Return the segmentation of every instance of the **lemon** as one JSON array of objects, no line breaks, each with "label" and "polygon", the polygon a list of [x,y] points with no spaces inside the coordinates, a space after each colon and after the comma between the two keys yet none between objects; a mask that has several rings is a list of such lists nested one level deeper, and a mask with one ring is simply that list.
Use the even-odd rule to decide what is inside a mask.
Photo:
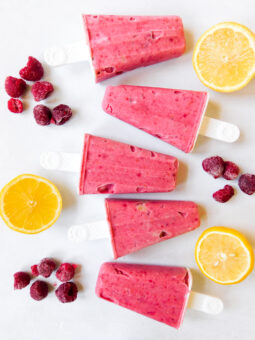
[{"label": "lemon", "polygon": [[0,212],[1,216],[8,227],[18,232],[29,234],[33,234],[38,233],[48,228],[55,223],[59,216],[62,208],[62,199],[60,194],[55,185],[45,178],[29,174],[24,174],[15,178],[7,184],[5,186],[0,193]]},{"label": "lemon", "polygon": [[196,243],[195,254],[196,261],[202,273],[212,280],[217,283],[226,285],[238,283],[246,278],[252,270],[254,265],[254,254],[251,246],[245,237],[241,233],[234,229],[223,227],[213,227],[204,231]]},{"label": "lemon", "polygon": [[212,27],[203,34],[196,44],[193,55],[193,66],[199,78],[204,85],[214,90],[222,92],[230,92],[238,90],[244,87],[252,78],[255,72],[255,36],[253,32],[246,27],[237,23],[231,22],[223,22]]}]

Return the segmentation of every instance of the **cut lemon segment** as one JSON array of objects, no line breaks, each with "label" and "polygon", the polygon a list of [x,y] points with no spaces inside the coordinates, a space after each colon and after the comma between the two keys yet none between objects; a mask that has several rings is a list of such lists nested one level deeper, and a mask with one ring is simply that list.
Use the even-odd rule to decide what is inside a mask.
[{"label": "cut lemon segment", "polygon": [[245,279],[249,275],[253,268],[254,264],[254,255],[252,247],[244,236],[239,232],[234,229],[223,227],[213,227],[204,231],[196,243],[195,254],[197,263],[201,271],[210,279],[217,283],[224,284],[235,284]]},{"label": "cut lemon segment", "polygon": [[251,79],[254,75],[255,71],[255,37],[254,33],[244,26],[233,22],[226,22],[215,25],[204,33],[198,41],[195,47],[193,55],[193,66],[201,82],[208,87],[214,90],[222,92],[230,92],[238,90],[244,87]]},{"label": "cut lemon segment", "polygon": [[28,234],[33,234],[38,233],[48,228],[55,223],[59,216],[62,208],[62,199],[58,190],[54,184],[45,178],[29,174],[24,174],[15,178],[6,185],[0,192],[0,210],[1,216],[8,227],[16,231]]}]

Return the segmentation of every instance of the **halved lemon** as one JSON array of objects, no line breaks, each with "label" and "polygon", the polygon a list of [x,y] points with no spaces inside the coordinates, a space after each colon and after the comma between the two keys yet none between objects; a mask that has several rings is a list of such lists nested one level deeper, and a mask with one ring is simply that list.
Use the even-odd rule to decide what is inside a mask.
[{"label": "halved lemon", "polygon": [[237,23],[231,22],[223,22],[212,27],[203,34],[198,41],[195,47],[193,55],[193,66],[199,78],[204,85],[214,90],[222,92],[230,92],[238,90],[244,87],[251,79],[254,75],[255,71],[255,36],[253,32],[246,27]]},{"label": "halved lemon", "polygon": [[0,192],[0,212],[1,216],[8,227],[18,232],[29,234],[33,234],[38,233],[48,228],[54,224],[59,217],[62,207],[62,198],[56,186],[48,180],[39,176],[28,174],[24,174],[15,178],[6,185]]},{"label": "halved lemon", "polygon": [[254,254],[251,246],[243,234],[234,229],[223,227],[213,227],[204,231],[196,243],[195,254],[196,261],[201,271],[210,279],[217,283],[226,285],[238,283],[246,278],[252,270],[254,266]]}]

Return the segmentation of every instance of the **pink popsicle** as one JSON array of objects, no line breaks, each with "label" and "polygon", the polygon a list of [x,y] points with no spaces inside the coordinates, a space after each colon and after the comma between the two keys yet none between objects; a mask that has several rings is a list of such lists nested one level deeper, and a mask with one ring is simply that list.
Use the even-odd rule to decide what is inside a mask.
[{"label": "pink popsicle", "polygon": [[183,320],[192,283],[192,278],[188,268],[147,265],[141,265],[118,263],[104,263],[100,269],[96,286],[96,293],[99,297],[161,322],[173,327],[179,328]]},{"label": "pink popsicle", "polygon": [[138,250],[193,230],[200,226],[200,220],[198,207],[194,202],[184,201],[166,201],[111,199],[106,199],[105,204],[106,204],[107,218],[109,224],[113,251],[115,259]]},{"label": "pink popsicle", "polygon": [[113,193],[111,194],[146,192],[167,192],[171,191],[175,188],[178,165],[178,160],[174,157],[147,150],[130,145],[104,138],[86,134],[85,138],[80,177],[79,193],[84,194]]},{"label": "pink popsicle", "polygon": [[136,86],[120,85],[122,86],[108,86],[106,90],[102,105],[105,112],[163,140],[164,141],[188,153],[193,149],[208,101],[208,94],[205,92],[159,88]]},{"label": "pink popsicle", "polygon": [[183,54],[185,49],[185,41],[183,25],[180,17],[176,16],[129,16],[107,15],[83,15],[84,26],[94,69],[96,81],[97,82],[136,68],[149,65],[177,57]]}]

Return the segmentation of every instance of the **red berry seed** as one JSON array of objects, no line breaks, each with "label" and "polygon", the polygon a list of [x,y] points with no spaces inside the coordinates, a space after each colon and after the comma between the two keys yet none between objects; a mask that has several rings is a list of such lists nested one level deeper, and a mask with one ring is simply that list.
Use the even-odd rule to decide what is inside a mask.
[{"label": "red berry seed", "polygon": [[23,104],[20,100],[15,98],[10,98],[12,99],[9,99],[8,103],[8,107],[9,111],[13,112],[14,113],[22,113],[23,111]]},{"label": "red berry seed", "polygon": [[55,292],[56,295],[60,302],[65,303],[67,303],[75,301],[77,297],[78,289],[75,283],[71,282],[67,282],[60,285]]},{"label": "red berry seed", "polygon": [[39,82],[34,83],[31,89],[32,94],[35,100],[36,101],[40,101],[47,98],[53,91],[54,90],[53,85],[49,82],[45,81]]},{"label": "red berry seed", "polygon": [[49,125],[51,123],[51,119],[52,115],[50,109],[44,105],[38,105],[33,108],[34,117],[35,119],[37,124],[45,126],[45,125]]},{"label": "red berry seed", "polygon": [[65,263],[61,264],[56,273],[56,276],[60,281],[65,282],[69,281],[73,278],[75,273],[75,269],[73,265],[69,263]]},{"label": "red berry seed", "polygon": [[18,272],[14,274],[14,289],[21,289],[27,286],[30,282],[30,277],[28,273],[24,272]]},{"label": "red berry seed", "polygon": [[213,198],[217,201],[221,203],[224,203],[228,201],[234,194],[234,190],[232,186],[228,185],[227,185],[222,189],[217,191],[213,194]]},{"label": "red berry seed", "polygon": [[233,180],[237,178],[239,174],[240,171],[238,166],[235,163],[228,161],[225,162],[225,167],[224,171],[223,176],[226,180]]},{"label": "red berry seed", "polygon": [[52,114],[52,122],[57,125],[62,125],[68,121],[72,116],[72,111],[70,107],[66,105],[62,104],[59,105],[53,109]]},{"label": "red berry seed", "polygon": [[9,76],[8,76],[5,81],[5,89],[8,95],[15,98],[20,97],[25,91],[27,86],[24,80],[22,79],[17,78]]},{"label": "red berry seed", "polygon": [[48,278],[52,273],[55,269],[56,267],[56,263],[50,258],[46,258],[42,259],[38,266],[38,270],[39,274],[46,278]]},{"label": "red berry seed", "polygon": [[208,173],[214,177],[215,179],[221,177],[224,171],[224,161],[221,157],[217,156],[212,156],[214,157],[206,158],[202,163],[203,169]]},{"label": "red berry seed", "polygon": [[40,80],[43,76],[44,72],[42,65],[38,60],[31,56],[29,56],[27,64],[24,68],[21,69],[19,73],[22,78],[29,81],[36,81]]},{"label": "red berry seed", "polygon": [[32,275],[35,277],[39,275],[38,268],[38,266],[36,265],[32,265],[31,268]]},{"label": "red berry seed", "polygon": [[238,183],[241,190],[245,193],[249,195],[252,195],[255,191],[255,175],[251,174],[244,174],[240,176]]},{"label": "red berry seed", "polygon": [[37,280],[31,285],[30,290],[30,295],[34,300],[39,301],[47,297],[48,293],[48,285],[47,283],[43,281]]}]

